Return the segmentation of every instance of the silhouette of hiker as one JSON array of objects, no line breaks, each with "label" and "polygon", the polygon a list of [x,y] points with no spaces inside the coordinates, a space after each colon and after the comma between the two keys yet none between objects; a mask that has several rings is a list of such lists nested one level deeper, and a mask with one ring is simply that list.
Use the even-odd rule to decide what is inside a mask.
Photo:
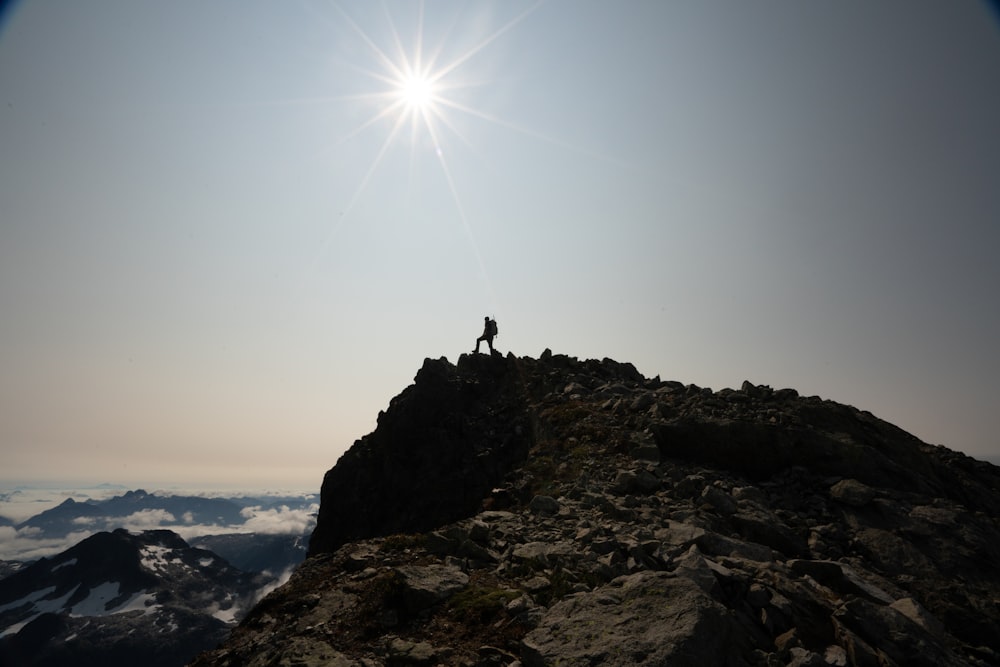
[{"label": "silhouette of hiker", "polygon": [[484,319],[484,329],[483,333],[476,341],[475,353],[479,352],[480,343],[485,340],[489,347],[491,356],[494,352],[493,343],[493,338],[497,335],[498,331],[497,325],[495,320],[490,319],[488,315]]}]

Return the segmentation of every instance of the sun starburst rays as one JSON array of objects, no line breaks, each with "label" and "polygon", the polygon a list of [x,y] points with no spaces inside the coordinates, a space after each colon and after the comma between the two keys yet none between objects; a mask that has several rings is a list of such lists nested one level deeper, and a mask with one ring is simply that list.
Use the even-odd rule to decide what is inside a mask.
[{"label": "sun starburst rays", "polygon": [[420,3],[409,45],[402,37],[388,8],[383,4],[387,39],[377,39],[363,28],[339,5],[333,4],[343,21],[363,44],[372,60],[365,66],[354,56],[349,67],[366,79],[374,89],[362,94],[341,96],[341,100],[351,99],[371,107],[371,114],[356,127],[340,137],[335,144],[342,145],[381,126],[387,129],[354,191],[326,238],[322,248],[329,247],[337,232],[394,149],[409,144],[409,179],[412,187],[427,151],[437,164],[481,274],[489,285],[489,277],[455,179],[456,171],[443,144],[453,137],[468,148],[473,148],[473,143],[463,132],[457,119],[462,116],[481,120],[511,129],[518,129],[485,111],[478,110],[470,101],[468,91],[483,82],[461,77],[475,57],[528,16],[540,5],[540,1],[456,55],[444,57],[447,47],[461,41],[462,31],[457,14],[432,48],[425,47],[424,3]]},{"label": "sun starburst rays", "polygon": [[[410,137],[415,139],[422,130],[432,141],[433,151],[441,157],[442,126],[464,141],[450,116],[453,111],[497,123],[495,117],[460,100],[459,92],[475,85],[459,79],[458,72],[490,45],[521,22],[539,6],[539,1],[455,56],[444,60],[442,56],[446,44],[458,29],[457,16],[434,47],[428,50],[425,45],[425,5],[421,2],[413,25],[412,45],[408,48],[392,15],[384,4],[383,11],[389,38],[383,47],[342,8],[336,5],[340,15],[367,47],[374,59],[376,69],[356,68],[384,89],[370,95],[380,103],[369,119],[349,134],[350,138],[384,119],[394,119],[388,137],[398,137],[400,126],[409,123],[413,129]],[[386,152],[380,151],[377,160]]]}]

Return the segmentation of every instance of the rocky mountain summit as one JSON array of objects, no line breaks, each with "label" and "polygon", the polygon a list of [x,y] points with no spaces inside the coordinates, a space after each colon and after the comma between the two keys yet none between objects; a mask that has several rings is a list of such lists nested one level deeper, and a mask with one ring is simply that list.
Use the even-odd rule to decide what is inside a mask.
[{"label": "rocky mountain summit", "polygon": [[379,417],[377,430],[356,442],[327,474],[309,557],[286,584],[263,599],[217,649],[199,655],[193,666],[559,665],[890,666],[1000,665],[1000,469],[942,447],[929,445],[864,411],[789,390],[752,385],[718,391],[643,376],[627,363],[572,358],[545,351],[539,358],[462,355],[457,364],[427,359],[414,380]]}]

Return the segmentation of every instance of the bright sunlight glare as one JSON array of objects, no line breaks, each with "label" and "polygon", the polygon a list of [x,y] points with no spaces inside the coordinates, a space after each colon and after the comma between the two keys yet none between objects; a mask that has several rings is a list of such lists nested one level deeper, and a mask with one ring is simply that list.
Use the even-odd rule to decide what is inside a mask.
[{"label": "bright sunlight glare", "polygon": [[456,73],[501,36],[519,24],[540,4],[540,0],[456,56],[441,63],[439,57],[445,44],[425,52],[424,43],[423,2],[419,6],[419,14],[415,22],[412,41],[408,49],[390,15],[386,14],[391,39],[380,44],[339,5],[334,5],[341,17],[368,48],[376,67],[358,64],[356,68],[382,87],[379,91],[351,97],[355,99],[375,100],[379,103],[372,115],[339,141],[345,142],[383,121],[389,121],[390,128],[353,194],[324,243],[324,248],[330,244],[337,229],[362,195],[379,166],[406,127],[410,127],[411,169],[415,169],[418,133],[430,140],[421,144],[431,146],[456,206],[458,216],[469,239],[483,275],[487,274],[457,189],[442,144],[446,134],[451,133],[463,143],[471,145],[453,123],[450,116],[465,114],[528,134],[533,134],[459,101],[451,93],[473,86]]},{"label": "bright sunlight glare", "polygon": [[436,95],[434,83],[428,75],[414,73],[400,81],[398,91],[400,98],[407,109],[413,112],[423,113],[427,111],[435,100]]}]

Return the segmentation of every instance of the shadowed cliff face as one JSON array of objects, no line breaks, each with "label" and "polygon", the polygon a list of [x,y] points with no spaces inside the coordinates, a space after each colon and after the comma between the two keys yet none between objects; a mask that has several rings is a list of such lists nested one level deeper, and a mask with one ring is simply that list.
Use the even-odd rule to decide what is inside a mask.
[{"label": "shadowed cliff face", "polygon": [[324,477],[318,521],[310,542],[310,556],[331,551],[351,540],[395,533],[428,530],[479,511],[483,500],[511,469],[523,462],[532,443],[533,422],[526,389],[517,359],[475,355],[462,357],[456,367],[445,360],[425,360],[412,385],[394,399],[387,410],[380,414],[376,430],[355,443]]},{"label": "shadowed cliff face", "polygon": [[365,667],[392,665],[545,666],[549,665],[906,666],[1000,666],[1000,469],[939,446],[929,445],[864,411],[788,390],[752,385],[717,391],[643,376],[629,364],[608,360],[579,360],[547,351],[539,358],[461,356],[457,365],[430,359],[379,419],[377,430],[355,443],[324,479],[320,514],[309,557],[286,584],[263,600],[220,648],[196,659],[197,667],[290,664]]}]

